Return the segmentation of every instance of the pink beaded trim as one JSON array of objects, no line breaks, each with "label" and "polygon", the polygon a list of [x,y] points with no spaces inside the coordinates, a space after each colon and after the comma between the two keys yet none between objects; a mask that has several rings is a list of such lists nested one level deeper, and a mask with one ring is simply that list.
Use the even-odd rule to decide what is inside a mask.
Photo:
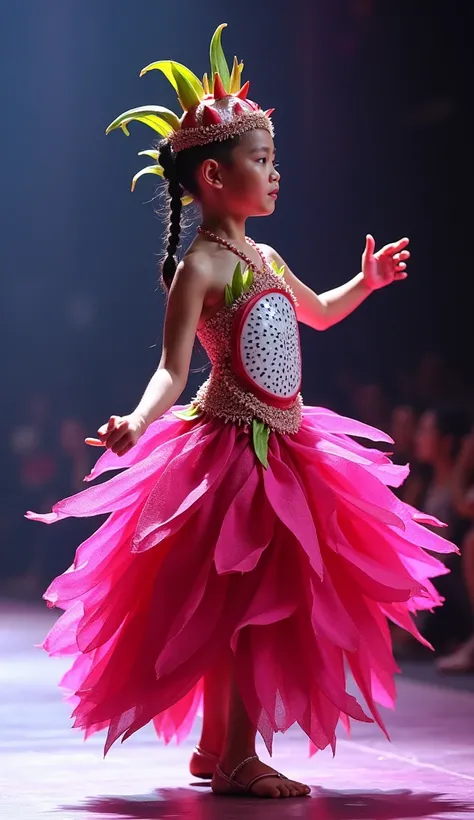
[{"label": "pink beaded trim", "polygon": [[265,129],[274,137],[274,130],[272,120],[261,111],[238,115],[229,122],[225,123],[218,123],[207,126],[202,126],[195,128],[184,128],[173,133],[167,138],[172,148],[176,153],[191,147],[208,144],[215,141],[221,141],[234,136],[240,135],[257,128]]},{"label": "pink beaded trim", "polygon": [[251,392],[240,389],[233,374],[228,371],[228,367],[224,366],[225,370],[211,371],[211,375],[198,389],[191,403],[198,405],[202,412],[211,416],[222,418],[225,422],[251,426],[253,419],[257,418],[274,430],[283,434],[294,434],[299,430],[302,422],[303,399],[299,393],[291,407],[283,409],[271,406],[261,401]]}]

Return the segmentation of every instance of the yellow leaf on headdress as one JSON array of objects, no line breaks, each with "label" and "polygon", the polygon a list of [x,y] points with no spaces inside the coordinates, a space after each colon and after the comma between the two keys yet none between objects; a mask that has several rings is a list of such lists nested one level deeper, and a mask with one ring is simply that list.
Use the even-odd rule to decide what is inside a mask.
[{"label": "yellow leaf on headdress", "polygon": [[178,98],[184,111],[188,111],[198,105],[204,95],[204,90],[202,87],[202,93],[198,94],[186,75],[179,69],[175,63],[171,63],[171,69],[177,86],[178,94]]},{"label": "yellow leaf on headdress", "polygon": [[228,65],[222,48],[221,39],[222,30],[228,25],[224,23],[217,28],[212,38],[210,46],[211,77],[214,78],[216,73],[218,73],[221,79],[225,89],[229,92],[230,82],[230,75]]},{"label": "yellow leaf on headdress", "polygon": [[133,118],[142,123],[151,128],[159,134],[164,137],[168,137],[174,130],[169,124],[160,118],[153,115],[143,115]]},{"label": "yellow leaf on headdress", "polygon": [[241,86],[241,76],[244,66],[243,61],[239,63],[236,56],[234,56],[234,59],[232,71],[230,78],[229,90],[231,94],[236,94],[240,90]]},{"label": "yellow leaf on headdress", "polygon": [[142,169],[133,177],[131,187],[132,193],[135,189],[136,183],[141,176],[149,174],[154,174],[163,177],[163,168],[157,164],[153,166],[148,166]]},{"label": "yellow leaf on headdress", "polygon": [[211,94],[209,85],[208,76],[206,72],[203,76],[203,86],[205,94],[207,95]]},{"label": "yellow leaf on headdress", "polygon": [[180,63],[168,60],[153,62],[140,71],[140,77],[151,70],[159,70],[163,72],[176,91],[185,110],[189,110],[194,105],[198,104],[204,95],[204,89],[202,84],[198,77],[190,70]]},{"label": "yellow leaf on headdress", "polygon": [[185,207],[191,204],[194,200],[194,199],[191,195],[187,194],[182,197],[181,198],[182,205]]},{"label": "yellow leaf on headdress", "polygon": [[159,157],[159,150],[148,149],[138,152],[138,156],[147,156],[151,158],[156,160],[158,163]]},{"label": "yellow leaf on headdress", "polygon": [[120,127],[128,135],[127,124],[133,120],[141,122],[147,125],[164,137],[168,136],[172,132],[180,129],[180,121],[176,114],[168,109],[161,106],[142,106],[137,108],[131,109],[118,116],[107,128],[105,133],[108,134],[112,131]]}]

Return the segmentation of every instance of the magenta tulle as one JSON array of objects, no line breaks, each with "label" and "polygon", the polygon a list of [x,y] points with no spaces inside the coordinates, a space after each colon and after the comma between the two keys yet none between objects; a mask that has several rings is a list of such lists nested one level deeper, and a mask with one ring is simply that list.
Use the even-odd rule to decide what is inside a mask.
[{"label": "magenta tulle", "polygon": [[[274,734],[298,723],[310,739],[312,751],[335,745],[335,731],[339,720],[349,730],[350,720],[375,721],[385,729],[376,704],[393,707],[395,697],[394,674],[398,671],[392,652],[388,621],[394,622],[424,642],[411,616],[442,602],[430,579],[447,571],[430,552],[455,552],[456,547],[423,525],[441,523],[402,503],[389,488],[401,485],[408,468],[394,465],[385,453],[355,442],[351,436],[390,443],[388,435],[323,408],[303,407],[303,424],[296,435],[270,434],[267,470],[256,458],[247,428],[207,417],[186,423],[170,412],[151,425],[135,447],[122,459],[109,451],[100,456],[87,481],[109,470],[127,469],[56,504],[50,514],[27,513],[27,517],[50,524],[63,518],[109,514],[105,522],[78,548],[73,566],[54,580],[44,595],[49,604],[65,610],[42,644],[51,655],[74,655],[73,664],[61,682],[74,705],[74,724],[88,735],[107,728],[105,751],[119,738],[125,739],[151,721],[164,741],[185,739],[201,706],[203,676],[228,646],[234,652],[239,688],[247,709],[271,752]],[[365,702],[364,708],[345,688],[349,669]]]}]

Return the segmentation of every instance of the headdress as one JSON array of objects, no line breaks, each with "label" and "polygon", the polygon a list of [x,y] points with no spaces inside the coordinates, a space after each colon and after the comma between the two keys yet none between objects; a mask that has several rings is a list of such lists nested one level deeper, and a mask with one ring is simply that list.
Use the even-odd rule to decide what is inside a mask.
[{"label": "headdress", "polygon": [[[127,126],[133,120],[144,123],[169,141],[171,147],[176,152],[192,147],[226,139],[256,128],[264,128],[273,136],[273,127],[270,116],[274,109],[263,111],[258,104],[248,99],[249,81],[241,87],[241,76],[244,64],[235,58],[230,72],[221,44],[222,29],[228,24],[221,24],[214,33],[210,46],[210,75],[204,74],[202,82],[196,75],[182,64],[169,60],[154,62],[142,69],[140,76],[157,69],[163,72],[178,94],[178,99],[184,112],[180,119],[173,111],[158,105],[143,106],[125,111],[106,128],[106,134],[120,127],[128,137],[129,133]],[[163,170],[158,162],[159,151],[155,150],[146,150],[138,153],[155,159],[158,163],[144,168],[135,175],[132,181],[132,191],[138,178],[145,174],[156,174],[163,177]],[[191,197],[186,197],[184,201],[191,201]]]}]

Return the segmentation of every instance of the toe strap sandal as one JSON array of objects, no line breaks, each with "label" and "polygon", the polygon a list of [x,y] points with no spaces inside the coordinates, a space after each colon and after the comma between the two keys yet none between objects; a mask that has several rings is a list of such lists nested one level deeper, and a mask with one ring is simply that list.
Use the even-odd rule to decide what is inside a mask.
[{"label": "toe strap sandal", "polygon": [[275,771],[258,775],[251,779],[244,785],[238,782],[235,778],[239,771],[249,763],[259,759],[257,755],[247,758],[234,768],[230,775],[227,775],[221,768],[219,764],[216,765],[212,786],[214,793],[221,795],[241,795],[250,793],[253,786],[260,780],[272,778],[284,779],[284,775]]}]

